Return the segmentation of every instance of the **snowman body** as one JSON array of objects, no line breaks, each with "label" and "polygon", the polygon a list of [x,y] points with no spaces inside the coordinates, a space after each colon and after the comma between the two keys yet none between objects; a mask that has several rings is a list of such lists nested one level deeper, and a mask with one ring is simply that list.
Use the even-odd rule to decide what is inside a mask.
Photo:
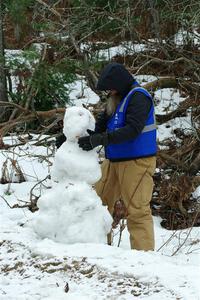
[{"label": "snowman body", "polygon": [[88,135],[87,129],[94,130],[95,124],[94,118],[89,111],[82,107],[71,107],[65,110],[64,125],[63,131],[67,139],[57,151],[55,157],[55,161],[52,168],[52,189],[41,197],[38,201],[38,205],[39,209],[33,222],[34,230],[43,238],[47,237],[57,241],[67,243],[75,243],[80,242],[85,243],[89,242],[98,243],[106,243],[106,237],[111,228],[112,219],[106,207],[102,205],[101,199],[97,195],[91,185],[100,179],[101,175],[101,170],[98,161],[96,150],[84,151],[78,146],[78,138],[82,136]]}]

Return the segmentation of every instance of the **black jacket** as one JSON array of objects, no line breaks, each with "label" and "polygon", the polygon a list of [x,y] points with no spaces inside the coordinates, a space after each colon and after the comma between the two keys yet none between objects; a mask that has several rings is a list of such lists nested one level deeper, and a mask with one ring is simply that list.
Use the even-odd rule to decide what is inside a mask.
[{"label": "black jacket", "polygon": [[[148,98],[144,94],[140,92],[136,92],[132,97],[128,105],[126,113],[126,125],[122,128],[108,134],[108,144],[115,144],[124,142],[134,138],[140,134],[145,125],[149,112],[151,108],[151,103]],[[132,75],[128,72],[123,65],[116,63],[111,63],[106,66],[103,70],[99,78],[97,85],[97,89],[102,90],[114,90],[118,91],[122,98],[126,96],[130,90],[134,87],[134,79]],[[99,133],[105,132],[107,127],[107,122],[109,118],[105,111],[98,115],[96,123],[95,131]]]}]

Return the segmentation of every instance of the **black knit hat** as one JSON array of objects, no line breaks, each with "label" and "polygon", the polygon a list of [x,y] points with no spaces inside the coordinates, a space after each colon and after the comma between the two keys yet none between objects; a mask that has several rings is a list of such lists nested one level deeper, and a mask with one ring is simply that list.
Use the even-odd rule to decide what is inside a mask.
[{"label": "black knit hat", "polygon": [[108,90],[116,90],[119,94],[123,95],[127,93],[133,83],[134,79],[132,75],[129,72],[122,64],[116,63],[109,63],[103,70],[100,75],[99,79],[97,83],[97,90],[105,91]]}]

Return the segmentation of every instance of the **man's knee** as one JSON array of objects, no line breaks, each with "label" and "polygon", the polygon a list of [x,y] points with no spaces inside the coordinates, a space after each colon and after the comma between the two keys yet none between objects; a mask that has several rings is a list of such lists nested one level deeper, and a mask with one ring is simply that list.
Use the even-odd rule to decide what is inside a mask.
[{"label": "man's knee", "polygon": [[142,209],[132,214],[129,214],[127,220],[127,225],[130,236],[130,241],[131,247],[132,249],[143,250],[147,251],[148,250],[153,250],[154,248],[154,234],[153,221],[151,213],[150,208],[148,209]]}]

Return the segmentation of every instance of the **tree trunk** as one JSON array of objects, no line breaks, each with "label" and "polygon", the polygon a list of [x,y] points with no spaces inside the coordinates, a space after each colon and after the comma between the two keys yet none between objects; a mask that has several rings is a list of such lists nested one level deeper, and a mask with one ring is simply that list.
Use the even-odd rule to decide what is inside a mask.
[{"label": "tree trunk", "polygon": [[[0,0],[0,101],[7,101],[7,93],[6,82],[5,65],[4,50],[4,46],[3,29],[3,0]],[[0,117],[5,109],[6,108],[0,108]]]},{"label": "tree trunk", "polygon": [[158,10],[156,8],[156,1],[152,0],[148,0],[149,5],[150,9],[150,11],[153,21],[153,30],[155,37],[157,40],[164,54],[168,57],[169,57],[167,51],[163,45],[163,42],[160,33],[160,23]]}]

